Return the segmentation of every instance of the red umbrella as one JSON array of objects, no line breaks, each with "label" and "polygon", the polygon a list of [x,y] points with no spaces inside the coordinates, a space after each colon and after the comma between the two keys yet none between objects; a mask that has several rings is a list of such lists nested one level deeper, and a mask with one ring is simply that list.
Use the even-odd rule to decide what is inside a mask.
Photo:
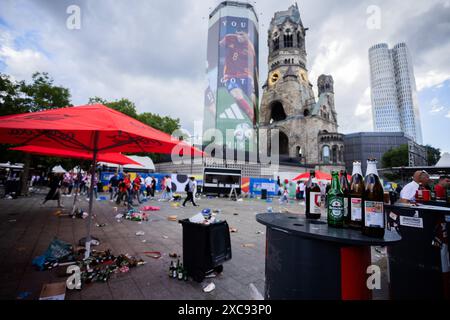
[{"label": "red umbrella", "polygon": [[[315,178],[319,180],[331,180],[331,175],[327,173],[317,170],[315,172]],[[300,174],[300,175],[293,179],[293,181],[301,180],[305,180],[309,179],[310,175],[309,171],[304,173]]]},{"label": "red umbrella", "polygon": [[[29,145],[25,146],[10,148],[10,150],[22,151],[23,152],[42,155],[55,156],[65,158],[74,158],[85,159],[89,160],[93,158],[93,153],[72,151],[64,149],[59,149],[43,147]],[[137,162],[126,156],[119,153],[98,153],[98,161],[113,163],[121,165],[133,164],[142,165]]]},{"label": "red umbrella", "polygon": [[[0,143],[22,144],[93,153],[93,162],[90,195],[89,214],[92,218],[93,191],[95,168],[99,153],[120,152],[147,152],[172,154],[195,155],[202,156],[203,152],[160,131],[155,129],[117,111],[100,104],[96,104],[48,110],[39,112],[5,116],[0,118]],[[90,239],[90,231],[91,219],[89,217],[87,229],[87,243]]]}]

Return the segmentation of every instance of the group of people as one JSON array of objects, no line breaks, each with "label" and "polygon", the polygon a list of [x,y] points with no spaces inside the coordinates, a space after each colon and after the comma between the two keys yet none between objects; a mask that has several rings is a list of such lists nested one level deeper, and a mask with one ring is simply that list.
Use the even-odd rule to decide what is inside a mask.
[{"label": "group of people", "polygon": [[154,197],[157,184],[156,178],[148,176],[144,179],[143,177],[138,174],[136,176],[132,181],[131,176],[129,173],[124,174],[122,178],[117,175],[119,174],[114,173],[109,182],[110,201],[116,201],[117,206],[122,202],[126,205],[133,206],[133,201],[135,198],[140,205],[143,199],[152,198]]},{"label": "group of people", "polygon": [[[413,176],[412,181],[403,187],[400,192],[400,203],[412,203],[416,202],[416,195],[417,191],[421,188],[427,189],[431,191],[430,185],[430,176],[426,171],[422,170],[423,171],[416,171]],[[446,199],[447,195],[447,190],[450,186],[450,177],[446,176],[441,176],[437,182],[434,187],[435,196],[437,200],[442,200]]]}]

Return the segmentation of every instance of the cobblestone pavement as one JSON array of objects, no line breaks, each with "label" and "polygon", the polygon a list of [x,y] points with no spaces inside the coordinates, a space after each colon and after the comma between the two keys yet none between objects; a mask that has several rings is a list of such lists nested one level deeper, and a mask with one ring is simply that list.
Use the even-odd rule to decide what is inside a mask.
[{"label": "cobblestone pavement", "polygon": [[[202,198],[198,201],[199,207],[195,208],[188,204],[186,208],[175,208],[168,202],[147,201],[145,205],[161,206],[161,211],[150,212],[150,221],[141,223],[125,220],[118,222],[115,218],[117,212],[115,203],[108,201],[97,201],[94,206],[95,219],[92,224],[92,235],[99,238],[101,243],[97,250],[111,249],[114,255],[125,253],[140,257],[147,263],[128,272],[113,275],[107,283],[97,283],[86,285],[79,291],[66,290],[66,300],[105,299],[174,299],[217,300],[252,299],[250,284],[254,284],[260,293],[264,295],[265,241],[266,228],[255,220],[255,214],[265,211],[270,205],[276,212],[285,208],[291,211],[300,213],[304,212],[304,207],[296,202],[280,206],[276,199],[271,203],[256,199],[248,199],[238,202],[216,198],[210,199]],[[75,245],[86,235],[86,220],[72,219],[67,216],[57,216],[56,212],[69,213],[73,197],[63,197],[64,209],[56,209],[56,201],[41,205],[45,190],[39,194],[14,200],[0,199],[0,299],[16,299],[21,293],[30,292],[26,299],[38,299],[43,284],[55,282],[66,281],[65,268],[37,272],[31,264],[33,258],[43,253],[54,236]],[[168,271],[171,259],[168,254],[174,252],[182,255],[182,227],[179,223],[166,219],[170,215],[176,215],[178,219],[189,218],[204,208],[221,209],[218,219],[227,221],[230,227],[238,229],[237,233],[231,233],[232,259],[224,263],[224,272],[214,279],[205,279],[203,283],[179,281],[168,277]],[[159,251],[163,254],[159,260],[143,255],[144,251]],[[217,288],[209,293],[204,293],[202,288],[212,281]],[[87,210],[87,200],[83,197],[80,203],[81,208]],[[374,294],[374,298],[384,298],[386,293]],[[136,231],[144,231],[146,235],[136,236]],[[383,257],[377,253],[375,259],[383,261]],[[118,206],[118,212],[126,211],[123,206]],[[108,225],[96,228],[95,223]],[[242,246],[249,243],[255,246]]]}]

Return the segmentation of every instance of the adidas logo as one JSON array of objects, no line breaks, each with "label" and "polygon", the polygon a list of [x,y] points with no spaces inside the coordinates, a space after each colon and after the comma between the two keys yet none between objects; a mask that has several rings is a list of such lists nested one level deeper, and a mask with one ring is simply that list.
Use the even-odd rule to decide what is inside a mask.
[{"label": "adidas logo", "polygon": [[222,119],[234,119],[243,120],[244,118],[244,117],[237,104],[232,104],[229,108],[225,109],[225,111],[224,112],[220,114],[219,118]]}]

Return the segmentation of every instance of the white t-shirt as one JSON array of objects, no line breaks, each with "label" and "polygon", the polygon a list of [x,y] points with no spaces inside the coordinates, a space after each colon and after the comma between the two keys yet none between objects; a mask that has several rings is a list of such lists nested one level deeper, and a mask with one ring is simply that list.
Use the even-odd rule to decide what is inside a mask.
[{"label": "white t-shirt", "polygon": [[417,182],[413,181],[409,183],[402,189],[400,193],[400,197],[401,199],[405,199],[409,201],[415,201],[415,198],[416,192],[419,188],[419,184]]},{"label": "white t-shirt", "polygon": [[304,183],[300,183],[299,188],[299,189],[301,192],[305,191],[305,189],[306,187]]},{"label": "white t-shirt", "polygon": [[151,176],[147,176],[145,179],[145,184],[146,186],[150,186],[151,184],[152,178]]},{"label": "white t-shirt", "polygon": [[172,181],[171,178],[167,178],[166,181],[166,188],[169,188],[170,191],[172,188],[172,184],[171,186]]}]

